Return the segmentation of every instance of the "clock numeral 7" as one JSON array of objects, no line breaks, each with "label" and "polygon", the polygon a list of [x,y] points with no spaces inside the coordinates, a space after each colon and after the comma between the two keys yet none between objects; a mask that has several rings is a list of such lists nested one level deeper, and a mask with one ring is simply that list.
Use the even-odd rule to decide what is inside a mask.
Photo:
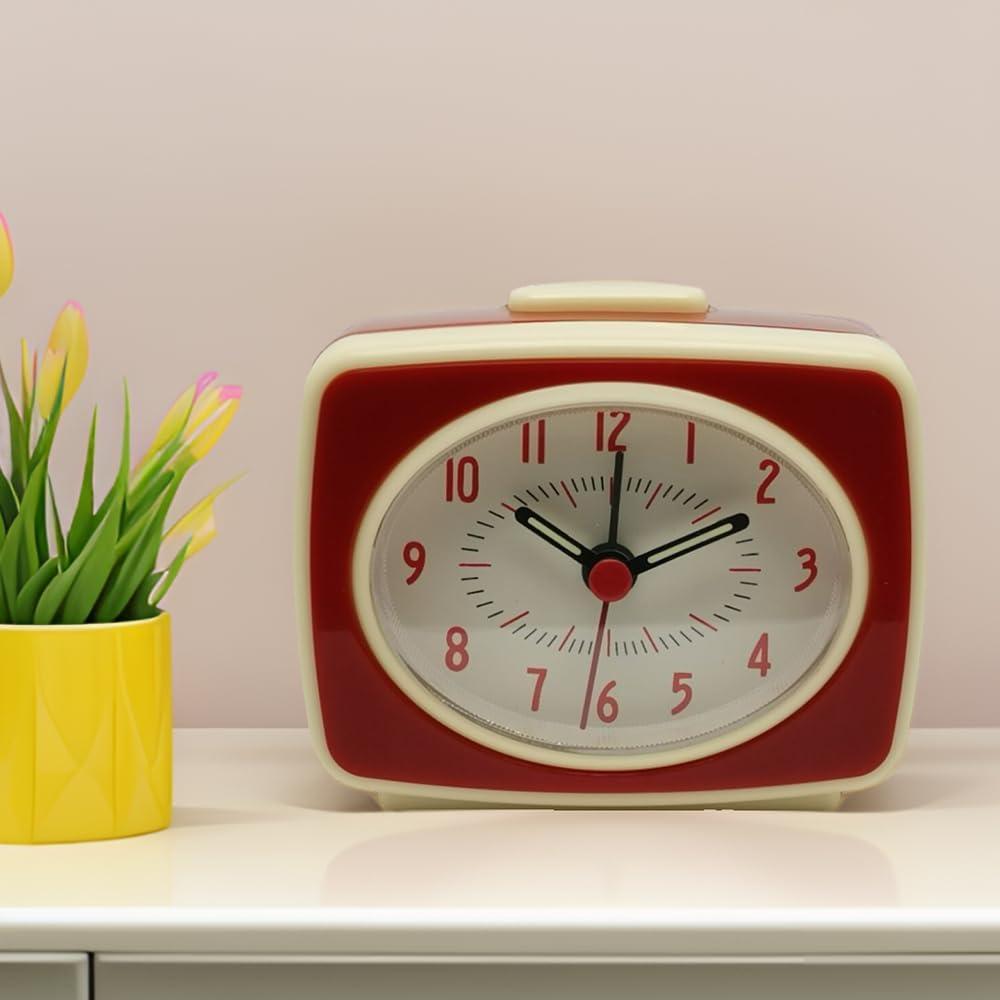
[{"label": "clock numeral 7", "polygon": [[472,503],[478,498],[479,490],[479,463],[473,456],[464,456],[456,460],[452,458],[448,459],[445,466],[445,502],[453,502],[456,498],[463,503]]},{"label": "clock numeral 7", "polygon": [[631,419],[631,412],[615,410],[606,414],[605,411],[596,411],[596,450],[614,452],[627,450],[627,445],[618,441],[620,435]]},{"label": "clock numeral 7", "polygon": [[525,672],[530,676],[534,676],[535,678],[530,707],[532,712],[537,712],[539,709],[543,686],[548,672],[547,668],[541,667],[528,667]]}]

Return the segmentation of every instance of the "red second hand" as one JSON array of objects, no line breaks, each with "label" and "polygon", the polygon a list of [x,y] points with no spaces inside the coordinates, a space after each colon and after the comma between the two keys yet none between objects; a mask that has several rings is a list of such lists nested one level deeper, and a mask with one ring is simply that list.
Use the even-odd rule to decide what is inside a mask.
[{"label": "red second hand", "polygon": [[590,667],[580,725],[580,729],[586,729],[589,717],[603,640],[610,602],[605,600],[602,604]]}]

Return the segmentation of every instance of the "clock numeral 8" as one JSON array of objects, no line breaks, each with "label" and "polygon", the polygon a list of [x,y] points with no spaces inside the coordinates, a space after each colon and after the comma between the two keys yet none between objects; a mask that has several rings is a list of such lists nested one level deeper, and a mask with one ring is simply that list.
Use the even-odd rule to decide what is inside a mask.
[{"label": "clock numeral 8", "polygon": [[446,632],[446,651],[444,657],[445,667],[454,672],[459,672],[465,669],[469,664],[470,656],[467,648],[469,639],[467,631],[462,626],[452,626]]},{"label": "clock numeral 8", "polygon": [[472,503],[478,498],[479,490],[479,463],[473,456],[464,456],[456,461],[453,457],[447,460],[445,470],[446,475],[445,494],[445,502],[452,502],[455,498],[464,503]]}]

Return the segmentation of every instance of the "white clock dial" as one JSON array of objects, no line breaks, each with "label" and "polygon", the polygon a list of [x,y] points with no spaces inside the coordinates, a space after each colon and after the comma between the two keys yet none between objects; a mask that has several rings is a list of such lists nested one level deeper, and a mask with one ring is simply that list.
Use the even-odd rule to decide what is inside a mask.
[{"label": "white clock dial", "polygon": [[698,394],[637,385],[567,386],[526,395],[465,419],[443,449],[430,442],[385,488],[370,512],[360,560],[366,571],[366,627],[384,646],[389,673],[436,716],[476,739],[528,758],[575,766],[632,767],[694,757],[747,738],[781,718],[822,685],[856,628],[863,588],[863,540],[851,507],[829,473],[800,445],[761,418]]}]

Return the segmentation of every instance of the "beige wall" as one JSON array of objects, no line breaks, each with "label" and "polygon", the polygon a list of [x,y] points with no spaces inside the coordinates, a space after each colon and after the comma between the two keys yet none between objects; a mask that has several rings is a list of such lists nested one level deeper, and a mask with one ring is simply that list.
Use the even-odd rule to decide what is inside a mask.
[{"label": "beige wall", "polygon": [[[178,720],[183,724],[281,725],[301,722],[290,576],[291,513],[300,386],[311,360],[338,328],[370,314],[501,302],[509,287],[532,281],[597,276],[660,278],[703,284],[716,304],[834,312],[869,320],[903,352],[923,392],[929,495],[929,607],[917,719],[924,724],[1000,723],[1000,614],[996,608],[1000,553],[996,523],[1000,161],[998,126],[1000,6],[988,1],[811,3],[794,0],[687,2],[272,2],[22,3],[0,0],[0,203],[16,232],[20,275],[0,314],[0,354],[10,361],[18,334],[44,335],[57,306],[70,295],[86,304],[94,342],[94,369],[85,393],[105,406],[103,470],[111,470],[118,375],[128,373],[146,433],[182,384],[212,365],[248,387],[244,410],[202,485],[244,468],[251,474],[221,505],[222,534],[175,591]],[[85,411],[80,400],[63,454],[81,439]]]}]

